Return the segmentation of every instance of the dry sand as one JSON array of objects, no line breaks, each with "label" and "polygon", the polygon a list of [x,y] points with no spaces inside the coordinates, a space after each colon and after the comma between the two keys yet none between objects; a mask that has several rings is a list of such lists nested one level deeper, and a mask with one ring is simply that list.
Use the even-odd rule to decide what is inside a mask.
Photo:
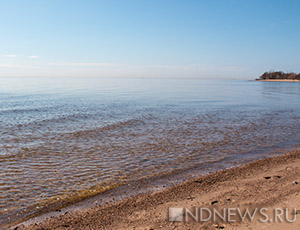
[{"label": "dry sand", "polygon": [[[251,229],[300,229],[300,151],[295,151],[284,155],[256,161],[242,166],[221,171],[200,177],[166,189],[161,191],[148,194],[143,194],[132,197],[110,204],[94,207],[84,211],[64,213],[57,217],[53,217],[38,223],[26,227],[22,226],[17,227],[18,230],[31,229],[134,229]],[[268,214],[271,214],[274,208],[289,208],[289,219],[296,217],[296,221],[292,223],[284,222],[275,222],[262,223],[258,221],[258,217],[252,222],[248,221],[232,223],[217,222],[219,223],[208,222],[200,223],[195,221],[181,222],[168,222],[168,207],[182,207],[190,209],[192,207],[211,207],[220,209],[225,208],[260,208],[265,207],[269,209]],[[296,208],[296,213],[293,213],[294,208]]]}]

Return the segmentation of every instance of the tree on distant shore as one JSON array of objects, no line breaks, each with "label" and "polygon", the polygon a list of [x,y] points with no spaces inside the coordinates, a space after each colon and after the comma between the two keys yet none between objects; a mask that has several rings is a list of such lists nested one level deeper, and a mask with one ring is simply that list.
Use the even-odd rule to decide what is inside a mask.
[{"label": "tree on distant shore", "polygon": [[269,71],[271,72],[266,72],[262,74],[259,78],[261,80],[266,80],[270,79],[279,80],[300,80],[300,73],[298,74],[292,72],[288,73],[285,73],[281,71]]}]

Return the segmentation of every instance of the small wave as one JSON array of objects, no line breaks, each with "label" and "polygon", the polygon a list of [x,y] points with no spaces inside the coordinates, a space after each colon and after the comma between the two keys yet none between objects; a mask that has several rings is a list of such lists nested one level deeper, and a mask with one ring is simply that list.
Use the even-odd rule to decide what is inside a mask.
[{"label": "small wave", "polygon": [[24,113],[41,112],[45,112],[50,111],[48,110],[53,108],[50,107],[33,107],[28,108],[16,108],[4,109],[0,109],[0,115],[4,114],[8,114],[12,113],[16,114],[17,113],[24,114]]},{"label": "small wave", "polygon": [[73,132],[66,133],[60,134],[63,135],[70,135],[76,137],[78,137],[88,135],[97,134],[104,131],[108,131],[125,128],[131,127],[133,128],[138,126],[145,125],[145,121],[144,121],[137,119],[129,119],[131,120],[122,121],[115,123],[106,125],[102,127],[89,129],[81,130]]}]

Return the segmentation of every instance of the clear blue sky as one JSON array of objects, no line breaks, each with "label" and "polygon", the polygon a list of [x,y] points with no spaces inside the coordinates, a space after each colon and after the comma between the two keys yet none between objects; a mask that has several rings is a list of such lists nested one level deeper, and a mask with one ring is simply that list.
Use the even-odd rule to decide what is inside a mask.
[{"label": "clear blue sky", "polygon": [[218,0],[106,0],[0,0],[0,76],[21,76],[116,77],[141,77],[202,78],[251,79],[265,71],[278,70],[300,72],[300,0],[290,0]]}]

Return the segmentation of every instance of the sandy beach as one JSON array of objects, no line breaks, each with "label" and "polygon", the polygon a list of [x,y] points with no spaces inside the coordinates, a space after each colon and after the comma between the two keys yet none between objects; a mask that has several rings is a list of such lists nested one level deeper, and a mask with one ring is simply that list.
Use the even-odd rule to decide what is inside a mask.
[{"label": "sandy beach", "polygon": [[[24,230],[31,229],[141,229],[234,229],[300,229],[300,180],[300,151],[293,151],[283,155],[257,161],[241,166],[213,173],[194,179],[185,182],[157,192],[137,195],[115,202],[93,207],[83,211],[77,210],[66,212],[62,211],[56,216],[50,217],[41,221],[32,221],[13,227],[12,229]],[[215,221],[210,220],[201,222],[191,218],[183,222],[173,221],[169,221],[169,208],[176,208],[174,207],[188,209],[204,207],[210,209],[224,210],[229,208],[245,210],[248,208],[251,210],[264,207],[269,218],[267,222],[263,223],[257,214],[251,222],[249,218],[242,221],[238,218],[234,218],[236,221],[229,220],[230,222],[219,219]],[[286,211],[287,215],[281,215],[280,218],[272,219],[275,209],[281,209]],[[288,215],[288,219],[283,218]]]},{"label": "sandy beach", "polygon": [[256,79],[256,81],[269,82],[300,82],[300,80],[296,80],[282,79],[268,79],[266,80]]}]

